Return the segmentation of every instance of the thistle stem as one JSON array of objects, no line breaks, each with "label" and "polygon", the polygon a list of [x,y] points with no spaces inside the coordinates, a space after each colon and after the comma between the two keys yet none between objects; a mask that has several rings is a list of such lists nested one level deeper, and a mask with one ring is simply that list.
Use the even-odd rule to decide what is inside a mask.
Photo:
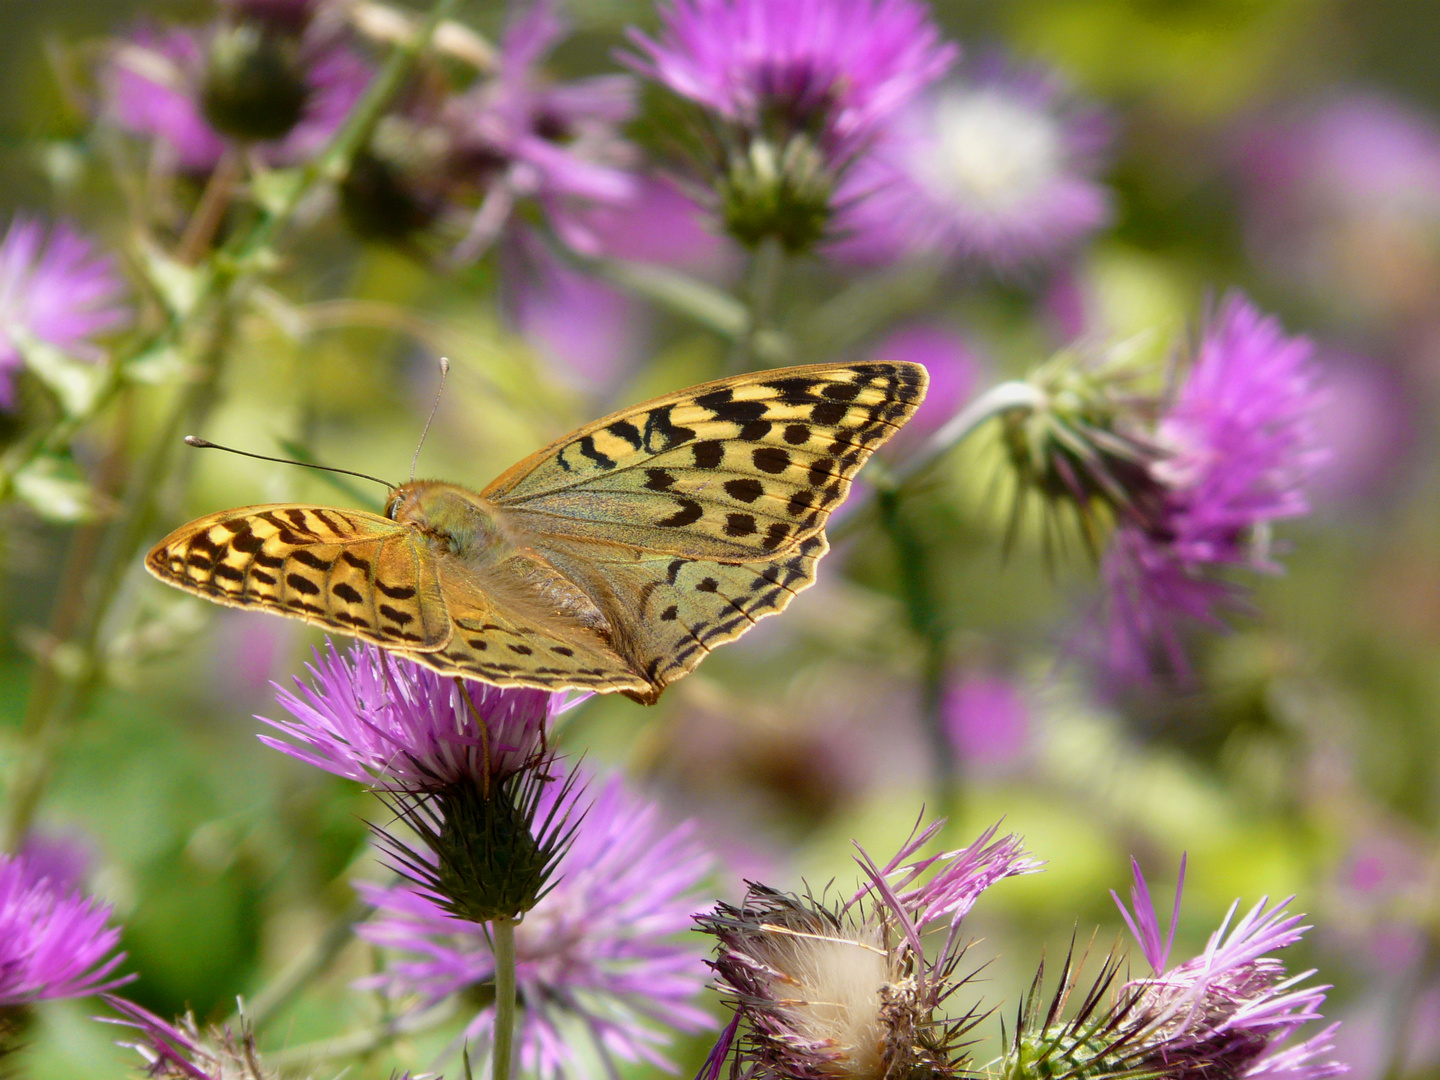
[{"label": "thistle stem", "polygon": [[757,357],[757,341],[767,329],[773,306],[773,302],[784,264],[784,250],[778,238],[767,235],[751,253],[744,291],[747,313],[743,331],[736,337],[727,361],[727,368],[730,373],[746,371]]},{"label": "thistle stem", "polygon": [[864,517],[863,510],[882,493],[899,491],[911,480],[931,467],[938,459],[963,442],[988,421],[1009,412],[1036,408],[1043,402],[1043,392],[1024,380],[1013,380],[996,385],[963,408],[929,437],[920,450],[895,467],[882,471],[872,470],[873,490],[852,495],[852,506],[846,517],[828,532],[833,542],[854,534]]},{"label": "thistle stem", "polygon": [[495,975],[496,1011],[493,1036],[493,1080],[510,1080],[517,997],[514,920],[499,918],[490,923],[495,963]]}]

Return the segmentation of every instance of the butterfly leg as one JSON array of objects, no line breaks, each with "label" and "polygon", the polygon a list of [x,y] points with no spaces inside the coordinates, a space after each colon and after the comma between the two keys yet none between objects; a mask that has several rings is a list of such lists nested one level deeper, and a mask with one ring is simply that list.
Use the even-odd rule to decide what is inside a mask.
[{"label": "butterfly leg", "polygon": [[488,800],[490,795],[489,788],[489,780],[491,773],[491,761],[488,726],[476,707],[466,688],[465,681],[461,676],[455,676],[454,680],[464,701],[475,721],[480,731],[482,744],[483,774],[481,788],[482,797]]}]

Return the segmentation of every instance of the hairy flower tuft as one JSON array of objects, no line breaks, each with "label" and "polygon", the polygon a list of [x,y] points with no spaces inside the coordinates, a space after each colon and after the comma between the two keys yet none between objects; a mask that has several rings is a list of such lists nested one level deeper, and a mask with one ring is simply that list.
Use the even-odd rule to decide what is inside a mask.
[{"label": "hairy flower tuft", "polygon": [[[722,903],[696,922],[717,940],[713,967],[718,988],[736,1013],[702,1069],[702,1080],[715,1080],[733,1050],[733,1074],[782,1080],[944,1080],[967,1073],[964,1037],[981,1018],[974,1010],[950,1016],[945,1003],[967,979],[956,974],[966,950],[958,934],[961,921],[983,890],[1000,879],[1037,870],[1014,836],[995,841],[993,827],[967,848],[906,863],[940,828],[939,822],[913,835],[894,858],[881,867],[862,852],[857,859],[867,880],[847,902],[829,906],[811,895],[790,895],[753,883],[740,906]],[[928,926],[944,926],[947,935],[936,955],[926,958],[920,934]]]},{"label": "hairy flower tuft", "polygon": [[279,1073],[264,1067],[257,1052],[253,1033],[244,1025],[238,1035],[227,1026],[214,1026],[202,1032],[190,1012],[171,1024],[133,1002],[108,994],[103,999],[125,1019],[101,1017],[102,1021],[136,1029],[142,1041],[119,1044],[135,1049],[145,1061],[147,1076],[161,1080],[275,1080]]}]

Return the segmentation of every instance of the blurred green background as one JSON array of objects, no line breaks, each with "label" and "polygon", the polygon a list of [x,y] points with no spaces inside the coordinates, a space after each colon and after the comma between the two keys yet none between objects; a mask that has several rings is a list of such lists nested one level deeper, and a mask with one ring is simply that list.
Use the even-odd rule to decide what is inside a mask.
[{"label": "blurred green background", "polygon": [[[1256,123],[1362,88],[1392,95],[1440,124],[1440,21],[1432,4],[1313,0],[940,0],[935,16],[968,50],[997,47],[1052,64],[1118,120],[1115,161],[1104,177],[1117,194],[1117,221],[1081,255],[1074,272],[1110,326],[1178,338],[1210,298],[1232,287],[1398,386],[1404,421],[1378,411],[1370,427],[1407,426],[1372,479],[1281,530],[1287,573],[1258,583],[1254,616],[1198,647],[1199,686],[1106,698],[1065,661],[1061,645],[1093,588],[1094,570],[1080,554],[1050,569],[1033,542],[1001,558],[1002,511],[989,496],[994,459],[971,447],[916,501],[958,672],[1003,670],[1018,681],[1028,714],[1024,750],[1001,763],[961,760],[947,840],[958,845],[1001,817],[1048,866],[1044,873],[995,887],[970,918],[984,955],[999,955],[981,989],[1008,1016],[1043,951],[1063,950],[1074,927],[1103,951],[1121,928],[1107,890],[1127,888],[1130,854],[1150,871],[1163,907],[1182,851],[1190,852],[1183,946],[1197,950],[1232,900],[1295,894],[1316,928],[1289,963],[1336,984],[1326,1014],[1345,1021],[1340,1047],[1359,1079],[1440,1075],[1440,484],[1432,442],[1440,398],[1440,327],[1430,290],[1404,306],[1356,308],[1343,264],[1323,287],[1266,266],[1250,244],[1238,147]],[[299,673],[317,634],[266,615],[221,611],[164,589],[133,568],[110,640],[112,682],[68,735],[39,817],[46,833],[79,836],[92,853],[92,889],[115,905],[138,1001],[163,1014],[229,1015],[236,995],[254,996],[348,909],[350,876],[374,873],[364,821],[379,813],[368,794],[258,745],[256,714],[279,716],[269,683]],[[645,709],[622,699],[591,700],[572,719],[563,740],[593,763],[624,768],[731,861],[715,889],[732,896],[742,875],[787,887],[850,878],[850,839],[884,857],[935,798],[918,713],[918,649],[900,613],[893,552],[879,531],[863,528],[827,562],[818,588]],[[448,276],[322,225],[291,259],[279,288],[288,303],[347,297],[402,307],[425,321],[424,339],[379,328],[318,331],[299,341],[258,317],[243,325],[206,437],[265,452],[294,439],[325,461],[390,477],[404,472],[433,390],[435,353],[447,352],[456,366],[420,471],[478,487],[526,452],[612,406],[720,374],[723,346],[674,318],[657,318],[642,353],[617,384],[589,394],[501,318],[493,263]],[[6,208],[72,215],[104,236],[124,228],[54,72],[136,18],[203,17],[207,4],[8,0],[0,5],[0,200]],[[10,762],[33,668],[30,652],[59,588],[70,530],[12,512],[0,520],[0,750]],[[920,306],[976,343],[995,377],[1022,373],[1053,349],[1037,293],[1022,283],[939,281]],[[303,471],[218,455],[195,455],[183,495],[156,536],[191,516],[249,502],[344,498]],[[35,1078],[122,1076],[134,1063],[84,1001],[43,1007],[24,1067]],[[265,1034],[265,1047],[301,1044],[374,1021],[376,1001],[347,987],[377,961],[359,942]],[[648,5],[602,0],[569,7],[577,31],[553,60],[567,75],[607,71],[625,24],[654,24]],[[845,281],[816,261],[787,271],[787,325],[825,350],[824,328],[805,321]],[[382,1052],[349,1076],[423,1066],[447,1035]],[[135,611],[163,617],[165,656],[127,637]],[[493,32],[500,9],[471,3],[463,17]],[[1440,269],[1440,232],[1421,238],[1428,271]],[[16,422],[0,413],[0,444],[16,435]],[[703,1056],[703,1037],[687,1047],[686,1069]],[[143,433],[149,403],[128,421]]]}]

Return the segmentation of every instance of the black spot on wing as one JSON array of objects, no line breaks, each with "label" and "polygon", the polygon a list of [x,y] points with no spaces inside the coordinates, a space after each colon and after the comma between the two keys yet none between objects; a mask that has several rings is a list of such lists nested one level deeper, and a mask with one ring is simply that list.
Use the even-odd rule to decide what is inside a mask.
[{"label": "black spot on wing", "polygon": [[666,451],[689,441],[695,437],[694,429],[674,424],[670,418],[674,406],[667,405],[652,411],[646,415],[642,440],[644,449],[653,454]]},{"label": "black spot on wing", "polygon": [[679,507],[676,513],[667,518],[658,520],[654,523],[659,527],[678,528],[688,526],[699,520],[703,515],[703,508],[700,503],[691,499],[682,498],[675,500]]},{"label": "black spot on wing", "polygon": [[790,456],[788,451],[777,447],[766,446],[758,448],[752,453],[752,460],[756,468],[764,472],[774,475],[784,472],[790,465]]},{"label": "black spot on wing", "polygon": [[607,426],[606,431],[611,434],[629,443],[634,449],[639,450],[644,446],[640,430],[632,423],[626,420],[619,420]]},{"label": "black spot on wing", "polygon": [[578,445],[581,455],[593,461],[603,469],[608,470],[616,468],[616,461],[596,448],[593,436],[587,435],[578,440]]},{"label": "black spot on wing", "polygon": [[726,493],[735,500],[749,504],[754,502],[764,494],[764,486],[758,481],[752,478],[727,480],[723,486]]},{"label": "black spot on wing", "polygon": [[720,465],[724,456],[724,449],[722,443],[716,440],[707,440],[695,444],[692,449],[694,464],[697,468],[708,469],[714,469]]}]

